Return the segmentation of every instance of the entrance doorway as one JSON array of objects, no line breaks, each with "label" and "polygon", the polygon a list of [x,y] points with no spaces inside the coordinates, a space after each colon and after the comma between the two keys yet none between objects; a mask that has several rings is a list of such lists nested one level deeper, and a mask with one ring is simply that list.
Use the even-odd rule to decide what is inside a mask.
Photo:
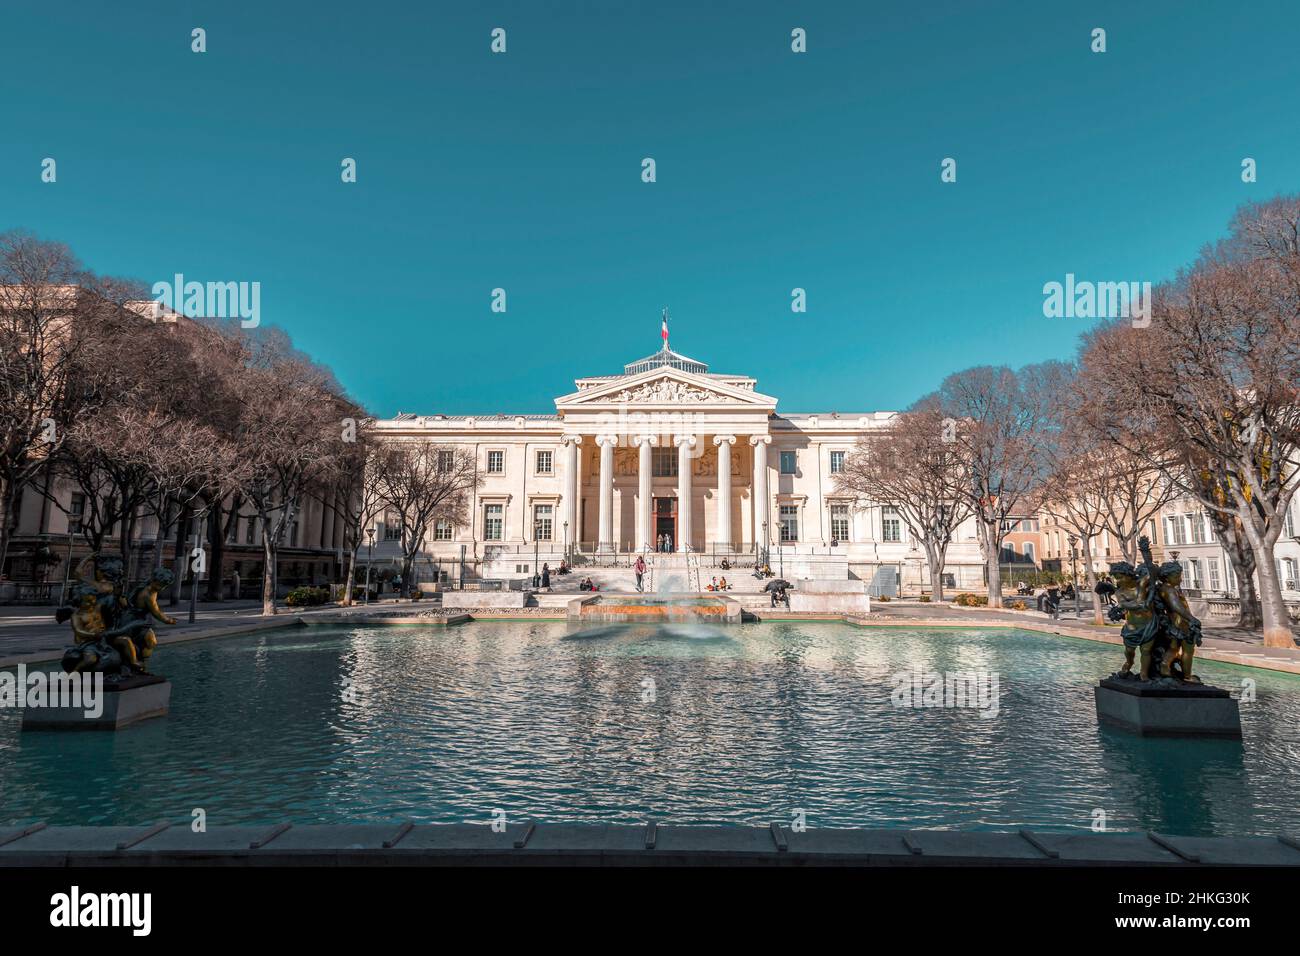
[{"label": "entrance doorway", "polygon": [[669,551],[674,551],[676,546],[676,499],[669,497],[653,498],[653,514],[654,546],[656,550]]}]

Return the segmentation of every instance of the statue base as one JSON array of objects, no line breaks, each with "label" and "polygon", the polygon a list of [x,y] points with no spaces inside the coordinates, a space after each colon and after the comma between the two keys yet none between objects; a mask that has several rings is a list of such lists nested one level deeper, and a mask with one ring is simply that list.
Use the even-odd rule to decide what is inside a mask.
[{"label": "statue base", "polygon": [[68,706],[37,708],[25,708],[23,712],[22,730],[103,730],[115,731],[137,722],[167,715],[171,690],[170,680],[158,675],[138,675],[116,682],[104,681],[102,697],[102,709],[97,716],[89,716],[85,708]]},{"label": "statue base", "polygon": [[1238,703],[1226,690],[1208,685],[1184,683],[1173,679],[1162,679],[1145,682],[1135,678],[1113,676],[1102,680],[1094,690],[1097,717],[1099,722],[1143,736],[1202,736],[1240,739],[1242,735]]}]

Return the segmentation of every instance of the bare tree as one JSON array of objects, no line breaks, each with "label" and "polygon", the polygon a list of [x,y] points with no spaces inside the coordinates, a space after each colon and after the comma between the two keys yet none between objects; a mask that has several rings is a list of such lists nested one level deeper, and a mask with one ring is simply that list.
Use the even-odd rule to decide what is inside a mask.
[{"label": "bare tree", "polygon": [[1050,362],[1013,371],[1005,367],[976,367],[947,376],[937,393],[922,401],[934,407],[956,428],[960,455],[966,467],[965,502],[977,520],[981,548],[986,564],[989,607],[1002,607],[1000,560],[1009,516],[1023,510],[1042,483],[1045,473],[1044,451],[1049,444],[1058,440],[1051,414],[1054,396],[1068,385],[1070,370],[1064,363]]},{"label": "bare tree", "polygon": [[74,385],[77,361],[83,347],[83,334],[101,305],[78,287],[90,276],[63,244],[41,241],[23,232],[0,233],[0,570],[4,565],[17,520],[16,510],[19,492],[44,468],[52,455],[61,447],[82,405]]},{"label": "bare tree", "polygon": [[966,464],[961,457],[955,423],[948,421],[933,401],[898,415],[885,430],[864,436],[837,476],[836,487],[871,501],[894,505],[915,541],[920,542],[926,553],[935,600],[944,600],[943,577],[947,551],[961,523],[972,514],[965,491],[968,480]]},{"label": "bare tree", "polygon": [[263,549],[263,614],[275,615],[279,550],[287,530],[293,526],[303,496],[318,487],[327,486],[341,450],[340,411],[346,404],[332,375],[296,352],[282,334],[267,332],[254,336],[227,324],[222,332],[238,345],[235,360],[225,374],[240,411],[232,429],[232,442],[241,470],[239,491],[257,512]]},{"label": "bare tree", "polygon": [[403,594],[409,589],[413,562],[439,519],[455,525],[465,522],[470,496],[480,482],[473,451],[419,439],[418,441],[392,441],[390,454],[380,475],[380,494],[386,506],[397,516],[401,529],[400,540],[403,557],[401,577]]},{"label": "bare tree", "polygon": [[353,583],[356,571],[356,560],[365,530],[373,527],[387,507],[384,491],[392,453],[390,446],[376,440],[370,427],[372,422],[360,422],[355,441],[341,458],[333,487],[333,492],[343,519],[344,542],[347,552],[343,605],[350,606],[353,601]]},{"label": "bare tree", "polygon": [[1258,583],[1264,642],[1268,646],[1295,646],[1273,553],[1300,478],[1300,293],[1300,252],[1296,237],[1300,227],[1300,199],[1289,198],[1243,209],[1233,224],[1230,239],[1207,251],[1177,281],[1157,289],[1149,328],[1115,322],[1094,332],[1087,340],[1082,362],[1097,387],[1108,390],[1127,415],[1111,429],[1114,439],[1139,456],[1151,458],[1150,448],[1171,449],[1174,454],[1163,462],[1151,461],[1171,482],[1240,532],[1251,547]]}]

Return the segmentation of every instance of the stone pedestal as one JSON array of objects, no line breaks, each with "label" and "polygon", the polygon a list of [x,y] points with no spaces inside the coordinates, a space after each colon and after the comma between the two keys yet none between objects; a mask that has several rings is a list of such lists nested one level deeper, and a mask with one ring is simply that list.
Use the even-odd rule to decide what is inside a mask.
[{"label": "stone pedestal", "polygon": [[86,708],[60,707],[26,708],[23,713],[22,730],[117,730],[134,723],[168,714],[171,683],[159,675],[141,675],[118,682],[104,681],[102,697],[102,711],[96,716],[88,716]]},{"label": "stone pedestal", "polygon": [[1186,684],[1175,681],[1143,681],[1116,677],[1102,679],[1095,689],[1096,713],[1100,722],[1144,736],[1208,736],[1240,739],[1242,735],[1238,704],[1226,690],[1206,685]]}]

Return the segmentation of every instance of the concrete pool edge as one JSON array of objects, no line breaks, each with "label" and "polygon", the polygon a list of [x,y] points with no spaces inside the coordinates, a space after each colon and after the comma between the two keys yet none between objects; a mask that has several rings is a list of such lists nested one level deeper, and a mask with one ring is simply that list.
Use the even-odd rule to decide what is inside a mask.
[{"label": "concrete pool edge", "polygon": [[486,824],[415,824],[409,821],[324,825],[216,826],[195,834],[187,821],[175,825],[82,827],[48,827],[42,824],[0,827],[0,867],[155,866],[375,866],[425,865],[714,866],[1000,866],[1067,867],[1122,866],[1193,867],[1300,867],[1300,842],[1288,835],[1239,837],[1190,837],[1144,832],[1123,833],[874,829],[807,829],[799,833],[778,822],[767,826],[686,826],[666,824],[561,824],[521,821],[498,833]]}]

